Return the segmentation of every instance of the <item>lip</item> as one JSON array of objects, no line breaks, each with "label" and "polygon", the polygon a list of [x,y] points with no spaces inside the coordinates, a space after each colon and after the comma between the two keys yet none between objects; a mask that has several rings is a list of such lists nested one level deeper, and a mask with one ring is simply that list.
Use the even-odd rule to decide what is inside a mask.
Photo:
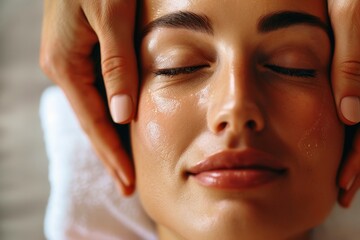
[{"label": "lip", "polygon": [[187,172],[189,177],[193,178],[202,186],[228,190],[244,190],[259,187],[275,181],[283,177],[287,170],[285,166],[270,154],[257,150],[248,148],[242,151],[230,150],[222,151],[208,157],[204,160],[191,167]]}]

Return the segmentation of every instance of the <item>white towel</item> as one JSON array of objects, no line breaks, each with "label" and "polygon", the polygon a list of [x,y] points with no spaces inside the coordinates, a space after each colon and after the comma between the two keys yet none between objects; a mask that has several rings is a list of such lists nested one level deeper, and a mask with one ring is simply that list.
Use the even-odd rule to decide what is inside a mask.
[{"label": "white towel", "polygon": [[[45,220],[45,234],[48,239],[55,240],[74,239],[79,240],[83,239],[90,240],[111,240],[120,239],[129,240],[144,239],[149,240],[156,239],[155,227],[143,210],[136,195],[130,198],[125,198],[120,195],[101,163],[93,151],[88,140],[82,131],[62,91],[56,87],[51,87],[44,92],[41,100],[40,113],[44,134],[47,152],[49,159],[49,177],[51,189]],[[346,210],[336,207],[326,223],[316,229],[314,236],[319,240],[360,240],[360,193],[350,209]]]},{"label": "white towel", "polygon": [[63,93],[59,88],[51,87],[46,90],[41,98],[40,113],[49,163],[49,178],[51,190],[45,220],[45,236],[49,239],[53,240],[76,239],[96,240],[100,239],[105,240],[122,239],[126,240],[149,239],[156,239],[155,226],[142,209],[136,194],[130,198],[122,197],[100,161],[94,153],[88,140],[82,131]]}]

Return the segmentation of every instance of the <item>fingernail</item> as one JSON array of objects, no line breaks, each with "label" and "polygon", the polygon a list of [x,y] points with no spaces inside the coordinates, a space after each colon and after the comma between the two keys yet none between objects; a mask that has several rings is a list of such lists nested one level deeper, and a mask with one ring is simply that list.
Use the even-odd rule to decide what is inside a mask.
[{"label": "fingernail", "polygon": [[356,123],[360,122],[360,99],[359,97],[351,96],[347,96],[349,97],[344,97],[341,101],[341,111],[344,117],[349,121]]},{"label": "fingernail", "polygon": [[113,119],[114,122],[118,123],[122,123],[130,119],[132,112],[133,107],[132,104],[133,104],[131,99],[129,95],[123,94],[118,94],[120,95],[116,95],[111,98],[110,107],[111,115]]}]

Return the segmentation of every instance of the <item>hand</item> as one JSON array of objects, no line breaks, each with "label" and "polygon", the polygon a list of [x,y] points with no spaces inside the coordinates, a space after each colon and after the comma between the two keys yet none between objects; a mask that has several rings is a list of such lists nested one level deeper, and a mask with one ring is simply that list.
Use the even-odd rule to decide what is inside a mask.
[{"label": "hand", "polygon": [[[339,117],[345,124],[352,125],[356,124],[360,122],[360,13],[360,0],[328,0],[328,6],[329,14],[334,32],[335,38],[335,49],[332,70],[332,83]],[[339,182],[340,186],[343,190],[339,197],[339,201],[341,205],[348,207],[360,186],[360,129],[356,126],[356,133],[351,152],[348,155],[340,175]]]},{"label": "hand", "polygon": [[94,84],[95,80],[94,62],[91,56],[95,45],[100,42],[102,72],[111,114],[115,123],[127,123],[133,118],[137,97],[137,91],[138,85],[136,60],[133,43],[133,36],[135,19],[136,1],[120,0],[87,1],[77,0],[45,0],[42,38],[40,52],[40,65],[49,78],[62,88],[77,115],[82,127],[89,137],[98,155],[125,195],[131,194],[134,188],[134,170],[128,155],[124,149],[112,124],[106,106]]}]

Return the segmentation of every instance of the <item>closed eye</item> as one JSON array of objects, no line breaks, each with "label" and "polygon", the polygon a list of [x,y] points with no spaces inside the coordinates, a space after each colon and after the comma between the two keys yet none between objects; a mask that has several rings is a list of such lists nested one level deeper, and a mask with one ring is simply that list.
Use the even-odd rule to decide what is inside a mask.
[{"label": "closed eye", "polygon": [[269,64],[265,64],[264,67],[269,69],[276,73],[292,77],[309,78],[315,78],[316,76],[316,70],[312,69],[293,68],[289,68],[276,65]]},{"label": "closed eye", "polygon": [[[309,78],[315,78],[316,76],[316,70],[312,69],[294,68],[283,67],[281,66],[269,64],[266,64],[263,66],[277,73],[288,76],[292,77]],[[175,68],[159,69],[155,71],[154,72],[155,75],[160,76],[168,76],[170,77],[179,75],[184,74],[190,74],[195,72],[203,68],[208,67],[210,67],[207,65],[200,65],[196,66],[191,66]]]},{"label": "closed eye", "polygon": [[203,68],[210,67],[207,65],[200,65],[196,66],[191,66],[175,68],[159,69],[155,71],[154,72],[155,75],[160,76],[168,76],[170,77],[183,74],[190,74],[195,72]]}]

